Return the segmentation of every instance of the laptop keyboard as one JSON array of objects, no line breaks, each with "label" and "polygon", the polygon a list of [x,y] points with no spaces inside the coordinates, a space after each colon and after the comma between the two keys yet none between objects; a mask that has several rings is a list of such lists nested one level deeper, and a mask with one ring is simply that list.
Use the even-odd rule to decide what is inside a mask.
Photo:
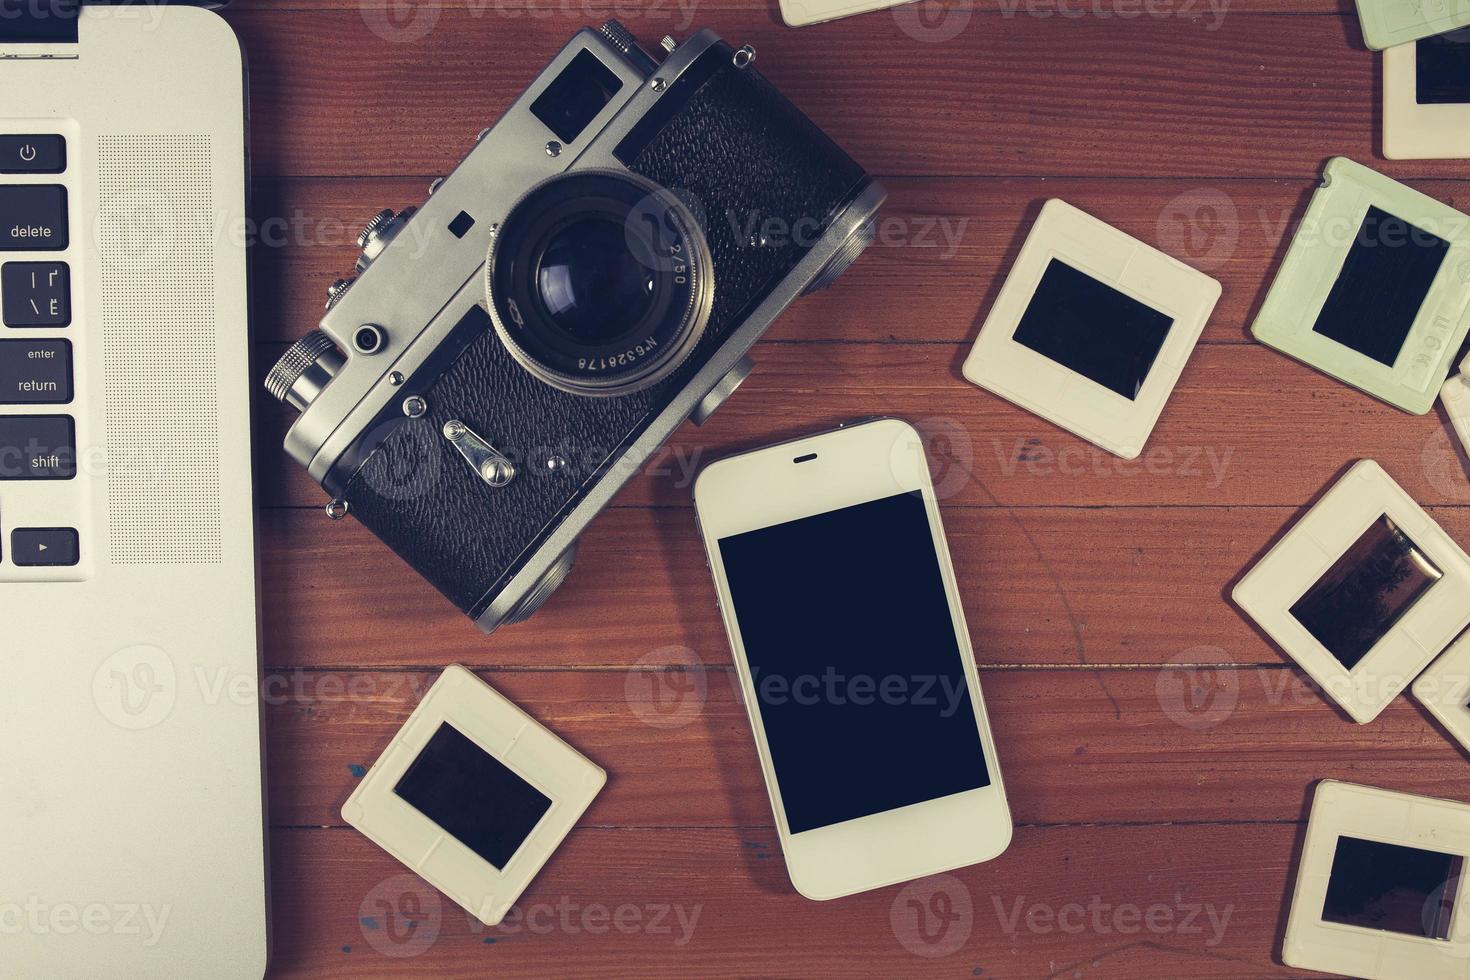
[{"label": "laptop keyboard", "polygon": [[59,255],[71,246],[68,189],[49,176],[67,173],[67,148],[65,136],[49,133],[0,134],[0,190],[0,354],[0,529],[0,567],[47,568],[78,566],[83,545],[76,527],[16,527],[14,515],[24,522],[28,506],[6,499],[5,485],[75,480],[79,474],[75,412],[45,411],[46,406],[72,406],[74,400],[72,330],[72,287],[70,263]]}]

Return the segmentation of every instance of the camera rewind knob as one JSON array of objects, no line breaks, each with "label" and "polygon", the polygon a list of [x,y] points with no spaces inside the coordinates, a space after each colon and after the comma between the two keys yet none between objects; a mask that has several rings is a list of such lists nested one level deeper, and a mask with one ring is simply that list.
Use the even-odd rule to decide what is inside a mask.
[{"label": "camera rewind knob", "polygon": [[633,33],[617,20],[608,20],[600,27],[600,33],[633,65],[646,74],[656,70],[657,64],[649,54],[642,49]]}]

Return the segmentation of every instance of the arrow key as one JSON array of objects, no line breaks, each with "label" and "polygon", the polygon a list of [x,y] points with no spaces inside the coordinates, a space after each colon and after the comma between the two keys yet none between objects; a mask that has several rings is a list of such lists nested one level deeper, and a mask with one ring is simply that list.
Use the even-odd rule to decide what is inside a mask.
[{"label": "arrow key", "polygon": [[75,566],[79,561],[79,536],[77,530],[70,528],[13,529],[11,537],[12,561],[18,567]]}]

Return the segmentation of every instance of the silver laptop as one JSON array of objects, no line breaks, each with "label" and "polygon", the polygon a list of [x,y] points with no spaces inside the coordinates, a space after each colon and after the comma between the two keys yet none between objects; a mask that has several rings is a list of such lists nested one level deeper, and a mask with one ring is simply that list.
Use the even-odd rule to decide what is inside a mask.
[{"label": "silver laptop", "polygon": [[40,24],[0,19],[0,538],[0,977],[261,977],[267,954],[266,897],[247,321],[243,62],[237,40],[222,18],[203,9],[147,5],[83,8],[81,15]]}]

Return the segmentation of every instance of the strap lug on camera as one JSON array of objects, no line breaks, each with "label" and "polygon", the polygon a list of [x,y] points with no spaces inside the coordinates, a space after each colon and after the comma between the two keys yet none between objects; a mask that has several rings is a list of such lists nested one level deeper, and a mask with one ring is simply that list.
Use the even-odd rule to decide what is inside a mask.
[{"label": "strap lug on camera", "polygon": [[743,356],[703,397],[690,415],[696,425],[702,426],[742,384],[754,369],[755,363],[751,357]]}]

